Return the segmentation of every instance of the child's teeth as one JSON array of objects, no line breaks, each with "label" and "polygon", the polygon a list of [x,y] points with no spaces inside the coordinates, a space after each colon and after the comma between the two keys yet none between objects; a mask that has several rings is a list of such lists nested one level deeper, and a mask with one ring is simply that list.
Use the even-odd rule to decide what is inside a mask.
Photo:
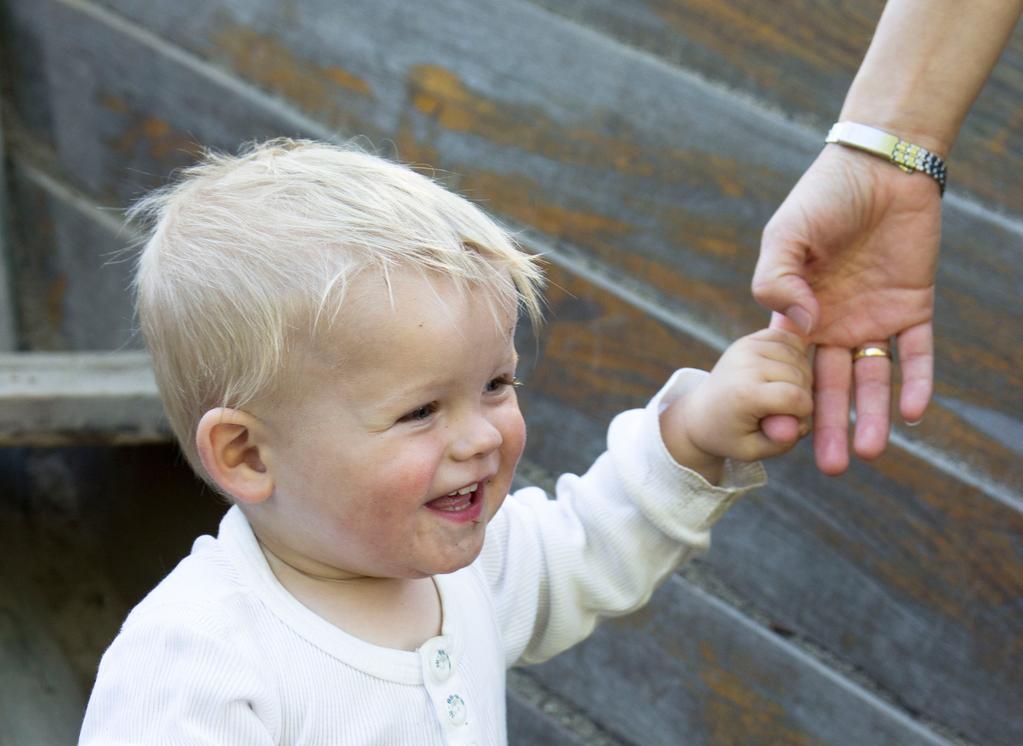
[{"label": "child's teeth", "polygon": [[474,484],[458,490],[452,492],[448,494],[448,496],[465,495],[475,491],[478,487],[478,483],[474,483]]}]

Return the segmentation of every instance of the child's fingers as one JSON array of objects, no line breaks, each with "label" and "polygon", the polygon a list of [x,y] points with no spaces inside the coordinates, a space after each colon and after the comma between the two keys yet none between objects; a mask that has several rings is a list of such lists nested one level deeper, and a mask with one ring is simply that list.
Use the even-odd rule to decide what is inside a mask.
[{"label": "child's fingers", "polygon": [[814,406],[812,394],[806,387],[787,382],[768,382],[758,387],[755,405],[757,410],[756,415],[759,420],[772,415],[789,415],[799,418],[809,417],[813,412]]},{"label": "child's fingers", "polygon": [[762,332],[752,335],[748,339],[749,349],[761,357],[767,359],[796,366],[809,372],[810,368],[808,346],[799,338],[786,332],[778,330],[765,330],[769,335]]},{"label": "child's fingers", "polygon": [[765,382],[773,382],[790,383],[804,388],[809,392],[812,388],[813,380],[809,365],[800,365],[787,362],[781,362],[773,360],[763,360],[759,365],[761,380]]},{"label": "child's fingers", "polygon": [[797,334],[780,329],[764,329],[747,336],[746,339],[754,342],[780,346],[794,351],[800,355],[806,355],[809,349],[809,343],[807,339]]}]

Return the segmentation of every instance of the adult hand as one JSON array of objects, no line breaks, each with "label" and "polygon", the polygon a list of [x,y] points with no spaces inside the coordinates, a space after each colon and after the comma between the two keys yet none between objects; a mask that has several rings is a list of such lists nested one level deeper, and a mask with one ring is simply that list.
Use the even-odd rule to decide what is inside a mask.
[{"label": "adult hand", "polygon": [[[851,386],[855,383],[856,425],[853,449],[863,459],[880,456],[888,441],[892,362],[881,356],[852,361],[853,349],[868,344],[887,346],[889,338],[896,336],[902,383],[899,411],[908,424],[921,419],[931,397],[933,372],[932,325],[935,275],[940,237],[940,195],[937,183],[922,173],[907,174],[880,158],[836,145],[827,145],[765,227],[752,293],[758,302],[776,312],[771,326],[801,331],[817,345],[814,363],[814,449],[820,471],[836,476],[848,468],[848,431]],[[791,417],[766,417],[762,428],[771,438],[788,438],[797,426]]]}]

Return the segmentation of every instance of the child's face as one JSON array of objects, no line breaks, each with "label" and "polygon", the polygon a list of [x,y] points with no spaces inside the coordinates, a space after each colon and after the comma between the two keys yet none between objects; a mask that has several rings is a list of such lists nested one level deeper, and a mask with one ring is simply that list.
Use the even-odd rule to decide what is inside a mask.
[{"label": "child's face", "polygon": [[[275,492],[262,507],[262,519],[254,523],[263,540],[293,564],[318,574],[384,577],[421,577],[453,571],[472,563],[482,547],[486,525],[504,501],[525,442],[525,428],[512,383],[517,360],[513,340],[515,308],[504,309],[497,321],[486,299],[459,292],[448,279],[427,281],[411,273],[394,273],[392,307],[381,279],[360,280],[348,296],[339,327],[331,336],[337,348],[306,362],[298,388],[279,417],[269,416],[272,444],[268,465],[274,477]],[[339,368],[317,358],[340,357]]]}]

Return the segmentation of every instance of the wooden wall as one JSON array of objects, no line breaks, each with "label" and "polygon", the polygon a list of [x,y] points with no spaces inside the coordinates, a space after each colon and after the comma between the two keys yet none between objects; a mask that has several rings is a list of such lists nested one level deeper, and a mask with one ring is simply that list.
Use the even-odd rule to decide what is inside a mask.
[{"label": "wooden wall", "polygon": [[[748,292],[761,228],[821,146],[883,5],[879,0],[717,0],[463,0],[330,2],[323,0],[144,3],[130,0],[3,0],[3,110],[9,257],[16,345],[26,350],[136,347],[126,289],[129,265],[116,253],[131,237],[119,224],[119,209],[193,159],[197,143],[232,150],[245,140],[287,135],[343,140],[357,135],[404,161],[435,166],[449,185],[493,211],[550,260],[550,320],[535,343],[524,339],[527,420],[532,427],[522,477],[542,484],[561,471],[583,469],[602,448],[604,427],[614,412],[643,402],[676,366],[709,367],[728,341],[766,323]],[[951,156],[936,318],[936,399],[921,427],[896,426],[887,455],[834,480],[815,472],[808,442],[768,466],[772,482],[723,519],[709,554],[670,579],[645,611],[604,625],[586,645],[512,678],[511,733],[516,743],[725,744],[1023,743],[1023,219],[1023,36],[1018,29]],[[97,643],[62,642],[84,689],[115,613]],[[113,583],[105,603],[127,609],[142,583]],[[141,530],[162,530],[143,502],[135,519]],[[0,478],[24,484],[25,468],[9,465]],[[167,450],[159,469],[182,470]]]}]

